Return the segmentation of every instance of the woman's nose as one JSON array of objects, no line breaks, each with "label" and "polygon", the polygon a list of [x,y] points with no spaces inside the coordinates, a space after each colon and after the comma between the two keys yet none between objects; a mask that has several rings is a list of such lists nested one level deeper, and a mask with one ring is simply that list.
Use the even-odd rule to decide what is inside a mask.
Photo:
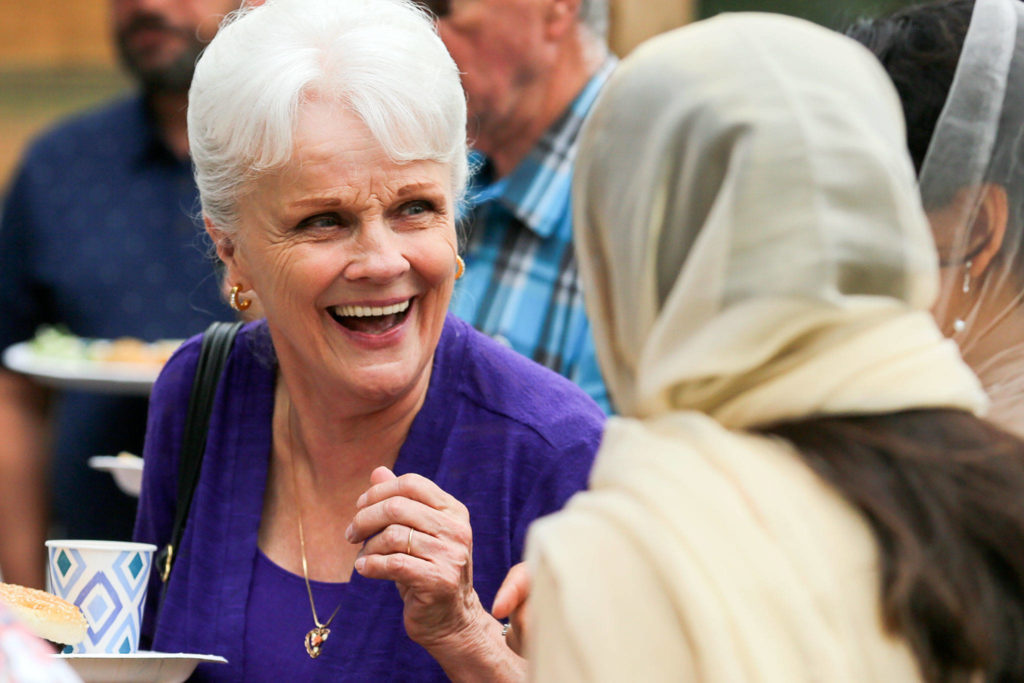
[{"label": "woman's nose", "polygon": [[385,224],[377,223],[361,226],[356,242],[356,249],[349,265],[345,269],[343,274],[350,279],[371,279],[377,281],[390,281],[409,271],[410,265],[403,251],[401,238]]}]

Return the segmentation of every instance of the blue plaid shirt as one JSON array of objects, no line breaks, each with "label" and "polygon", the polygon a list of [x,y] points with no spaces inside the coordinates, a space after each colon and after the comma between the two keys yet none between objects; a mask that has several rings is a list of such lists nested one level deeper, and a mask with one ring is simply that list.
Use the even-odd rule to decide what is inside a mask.
[{"label": "blue plaid shirt", "polygon": [[527,156],[509,175],[495,181],[491,164],[484,158],[468,189],[466,213],[460,227],[465,230],[466,242],[463,252],[466,263],[465,275],[457,282],[450,310],[477,328],[579,384],[608,414],[610,407],[607,391],[600,373],[584,304],[572,239],[571,180],[580,129],[597,96],[618,61],[612,56],[601,66],[559,120],[550,127]]}]

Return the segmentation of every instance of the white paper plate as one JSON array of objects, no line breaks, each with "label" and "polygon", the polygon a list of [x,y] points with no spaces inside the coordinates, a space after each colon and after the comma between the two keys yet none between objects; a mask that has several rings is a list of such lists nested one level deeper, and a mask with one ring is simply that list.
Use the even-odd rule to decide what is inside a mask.
[{"label": "white paper plate", "polygon": [[12,370],[31,376],[46,385],[59,388],[108,393],[148,395],[161,369],[151,364],[116,362],[106,362],[44,356],[35,352],[29,342],[21,342],[5,349],[3,356],[3,364]]},{"label": "white paper plate", "polygon": [[202,662],[227,663],[226,659],[221,656],[180,653],[168,653],[144,651],[125,655],[103,654],[56,654],[52,656],[65,660],[86,683],[100,682],[167,683],[179,683],[188,679],[198,664]]},{"label": "white paper plate", "polygon": [[110,472],[119,488],[128,495],[138,496],[141,488],[143,465],[143,458],[133,455],[123,455],[121,456],[93,456],[88,459],[88,463],[93,469]]}]

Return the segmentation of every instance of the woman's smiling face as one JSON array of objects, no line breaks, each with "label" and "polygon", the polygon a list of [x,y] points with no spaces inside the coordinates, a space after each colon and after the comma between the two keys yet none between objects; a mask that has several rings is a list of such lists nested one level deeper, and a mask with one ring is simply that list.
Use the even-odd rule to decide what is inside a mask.
[{"label": "woman's smiling face", "polygon": [[314,101],[302,105],[292,159],[284,168],[257,179],[239,203],[239,228],[226,247],[212,228],[231,281],[255,292],[265,311],[282,371],[309,389],[365,405],[371,410],[416,390],[425,391],[432,357],[444,323],[456,271],[456,240],[450,168],[435,161],[394,162],[358,118],[338,103]]}]

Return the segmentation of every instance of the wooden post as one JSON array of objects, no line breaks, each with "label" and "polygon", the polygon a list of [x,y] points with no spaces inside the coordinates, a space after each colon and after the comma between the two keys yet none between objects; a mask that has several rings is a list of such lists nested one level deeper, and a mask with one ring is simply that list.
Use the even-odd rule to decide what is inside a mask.
[{"label": "wooden post", "polygon": [[683,25],[695,19],[697,15],[697,0],[610,0],[610,19],[609,42],[614,52],[623,57],[642,41],[655,35]]},{"label": "wooden post", "polygon": [[115,66],[108,25],[108,3],[97,0],[33,0],[29,3],[22,0],[0,0],[0,69],[85,67],[111,68]]}]

